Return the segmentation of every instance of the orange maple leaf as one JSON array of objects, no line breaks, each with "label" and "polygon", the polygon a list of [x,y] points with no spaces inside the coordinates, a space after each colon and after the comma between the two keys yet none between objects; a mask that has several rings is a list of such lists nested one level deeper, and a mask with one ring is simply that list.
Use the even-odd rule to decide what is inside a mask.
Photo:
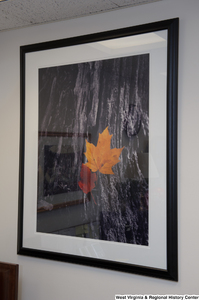
[{"label": "orange maple leaf", "polygon": [[119,157],[124,147],[122,148],[116,148],[112,149],[110,148],[112,135],[109,134],[108,127],[99,135],[98,141],[96,146],[86,140],[86,150],[85,155],[88,161],[85,165],[93,172],[97,172],[99,170],[100,173],[105,174],[114,174],[112,170],[112,167],[119,162],[120,162]]}]

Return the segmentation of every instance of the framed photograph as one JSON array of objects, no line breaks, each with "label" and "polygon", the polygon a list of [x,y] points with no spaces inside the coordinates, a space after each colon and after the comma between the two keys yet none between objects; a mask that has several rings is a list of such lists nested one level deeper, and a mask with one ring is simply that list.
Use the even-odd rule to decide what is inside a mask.
[{"label": "framed photograph", "polygon": [[176,281],[178,280],[177,237],[177,86],[178,64],[178,18],[138,26],[24,46],[20,48],[21,62],[21,134],[19,196],[18,254],[98,267]]}]

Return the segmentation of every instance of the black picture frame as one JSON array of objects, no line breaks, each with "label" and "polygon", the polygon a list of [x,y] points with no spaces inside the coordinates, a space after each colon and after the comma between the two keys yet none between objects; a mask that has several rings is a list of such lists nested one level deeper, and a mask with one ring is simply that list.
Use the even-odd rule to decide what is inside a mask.
[{"label": "black picture frame", "polygon": [[[19,201],[18,224],[18,245],[17,254],[72,263],[108,269],[153,277],[167,280],[178,281],[178,235],[177,204],[177,105],[178,83],[178,41],[179,19],[177,18],[157,22],[92,34],[29,45],[21,46],[20,51],[20,72],[21,106],[20,162],[19,183]],[[31,153],[28,161],[26,158],[27,154],[27,146],[34,131],[32,120],[27,112],[27,94],[30,87],[27,83],[32,74],[30,69],[29,60],[34,61],[34,54],[38,57],[49,53],[49,51],[57,51],[74,47],[78,47],[94,43],[112,41],[122,38],[135,37],[150,34],[155,34],[161,31],[165,31],[167,36],[166,55],[166,89],[164,93],[166,110],[165,119],[166,138],[165,171],[164,177],[166,190],[164,192],[166,201],[165,206],[165,214],[166,218],[165,227],[165,254],[166,266],[163,268],[143,263],[130,263],[122,260],[120,261],[75,254],[53,250],[44,249],[34,246],[34,241],[31,241],[28,247],[26,243],[25,233],[27,229],[26,214],[26,210],[29,205],[29,196],[36,188],[34,184],[29,186],[30,192],[26,191],[28,172],[36,172],[31,170]],[[31,206],[36,209],[35,204],[30,202]],[[37,174],[33,174],[35,179],[37,182]],[[144,52],[148,51],[144,47]],[[117,242],[114,247],[117,248]]]}]

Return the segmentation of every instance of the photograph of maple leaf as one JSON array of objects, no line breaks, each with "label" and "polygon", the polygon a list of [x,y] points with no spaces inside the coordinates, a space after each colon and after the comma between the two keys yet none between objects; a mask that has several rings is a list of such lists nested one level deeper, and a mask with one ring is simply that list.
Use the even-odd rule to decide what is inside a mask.
[{"label": "photograph of maple leaf", "polygon": [[37,231],[40,232],[84,238],[95,239],[148,246],[149,235],[148,226],[149,205],[148,200],[149,188],[148,184],[149,126],[149,54],[142,54],[133,56],[123,57],[39,69],[39,125],[38,154],[38,194]]},{"label": "photograph of maple leaf", "polygon": [[81,179],[78,184],[82,191],[86,194],[90,191],[95,205],[96,203],[92,193],[92,189],[96,186],[97,178],[96,173],[90,173],[92,172],[99,172],[103,174],[114,174],[112,167],[120,161],[119,157],[124,147],[117,149],[118,148],[110,149],[111,139],[112,135],[109,135],[108,126],[101,135],[100,133],[96,148],[93,144],[86,141],[86,150],[85,155],[88,161],[86,164],[82,164],[81,174]]}]

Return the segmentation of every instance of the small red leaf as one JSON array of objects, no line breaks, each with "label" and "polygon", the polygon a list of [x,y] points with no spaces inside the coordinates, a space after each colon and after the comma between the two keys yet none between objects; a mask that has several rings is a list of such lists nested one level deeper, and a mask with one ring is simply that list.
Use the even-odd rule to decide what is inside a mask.
[{"label": "small red leaf", "polygon": [[97,177],[96,173],[92,173],[88,167],[84,164],[82,164],[81,173],[80,171],[80,176],[81,180],[78,182],[79,186],[85,194],[89,193],[95,186],[95,182],[97,181]]}]

